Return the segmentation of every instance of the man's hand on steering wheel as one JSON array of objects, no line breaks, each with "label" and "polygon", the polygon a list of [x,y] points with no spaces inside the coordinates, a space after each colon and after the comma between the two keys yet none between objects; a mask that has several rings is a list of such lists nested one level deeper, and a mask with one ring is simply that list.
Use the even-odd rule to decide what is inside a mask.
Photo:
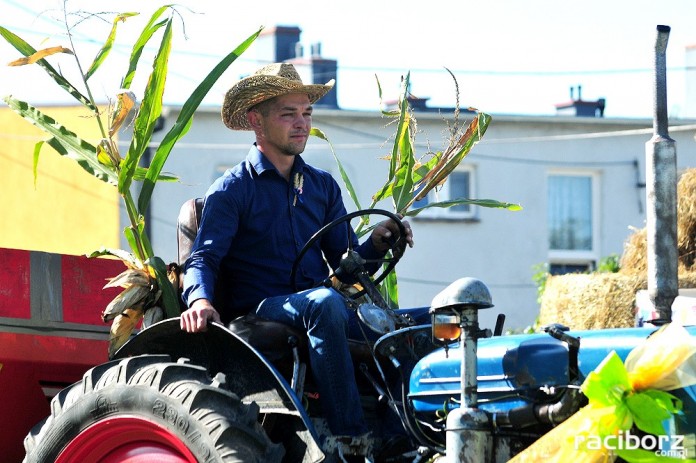
[{"label": "man's hand on steering wheel", "polygon": [[[398,236],[400,232],[399,227],[395,221],[391,219],[389,219],[378,224],[373,230],[371,234],[371,239],[375,249],[381,252],[385,252],[392,248],[394,241],[395,240],[391,237]],[[406,242],[409,247],[413,247],[414,243],[412,230],[408,221],[401,220],[406,232]]]}]

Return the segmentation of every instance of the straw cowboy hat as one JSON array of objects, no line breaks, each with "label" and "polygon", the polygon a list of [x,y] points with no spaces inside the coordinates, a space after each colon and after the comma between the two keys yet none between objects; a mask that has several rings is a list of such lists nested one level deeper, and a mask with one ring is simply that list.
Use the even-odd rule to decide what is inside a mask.
[{"label": "straw cowboy hat", "polygon": [[334,79],[323,85],[319,84],[304,85],[299,75],[292,64],[286,63],[274,63],[261,68],[252,75],[244,78],[232,86],[226,94],[222,108],[222,119],[226,126],[233,130],[253,130],[247,120],[246,114],[250,108],[259,103],[277,96],[295,93],[304,93],[308,95],[311,105],[333,88]]}]

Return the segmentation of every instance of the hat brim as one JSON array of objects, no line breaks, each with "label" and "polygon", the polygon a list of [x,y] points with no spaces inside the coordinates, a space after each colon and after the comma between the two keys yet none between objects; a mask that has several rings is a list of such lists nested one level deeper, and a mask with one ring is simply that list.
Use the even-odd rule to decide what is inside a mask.
[{"label": "hat brim", "polygon": [[334,87],[334,79],[325,84],[313,84],[305,85],[292,80],[281,77],[255,75],[241,80],[226,93],[221,112],[222,120],[227,127],[233,130],[253,130],[247,119],[247,112],[254,106],[262,102],[278,96],[296,93],[303,93],[308,95],[311,105],[328,93]]}]

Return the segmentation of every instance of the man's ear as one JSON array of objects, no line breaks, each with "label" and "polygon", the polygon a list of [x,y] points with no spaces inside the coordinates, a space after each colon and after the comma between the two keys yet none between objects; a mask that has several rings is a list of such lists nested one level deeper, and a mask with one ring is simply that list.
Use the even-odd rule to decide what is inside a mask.
[{"label": "man's ear", "polygon": [[258,111],[251,110],[246,113],[247,120],[252,128],[256,130],[256,129],[260,129],[262,125],[262,120],[261,116]]}]

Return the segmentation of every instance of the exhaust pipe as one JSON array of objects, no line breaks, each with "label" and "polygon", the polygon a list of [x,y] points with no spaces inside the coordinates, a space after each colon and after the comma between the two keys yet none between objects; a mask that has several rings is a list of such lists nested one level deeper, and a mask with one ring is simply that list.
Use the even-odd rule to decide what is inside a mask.
[{"label": "exhaust pipe", "polygon": [[677,180],[676,153],[675,141],[668,136],[666,69],[666,49],[671,28],[664,25],[658,25],[655,47],[654,78],[654,99],[653,136],[646,144],[646,179],[647,225],[648,294],[657,314],[657,318],[649,321],[657,326],[670,322],[672,317],[672,304],[678,293],[677,208],[677,196],[676,192]]}]

